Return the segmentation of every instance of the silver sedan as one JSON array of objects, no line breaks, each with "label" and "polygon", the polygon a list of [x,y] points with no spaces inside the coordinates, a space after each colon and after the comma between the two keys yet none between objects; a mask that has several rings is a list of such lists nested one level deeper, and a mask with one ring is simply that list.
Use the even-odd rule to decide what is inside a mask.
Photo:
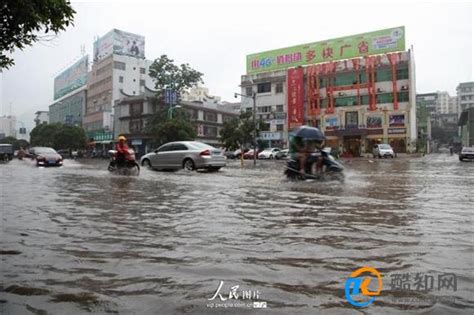
[{"label": "silver sedan", "polygon": [[142,166],[146,166],[158,170],[175,170],[184,169],[188,170],[207,169],[215,172],[226,165],[226,159],[221,150],[200,142],[194,141],[180,141],[178,142],[172,142],[164,144],[157,149],[143,156],[140,161]]}]

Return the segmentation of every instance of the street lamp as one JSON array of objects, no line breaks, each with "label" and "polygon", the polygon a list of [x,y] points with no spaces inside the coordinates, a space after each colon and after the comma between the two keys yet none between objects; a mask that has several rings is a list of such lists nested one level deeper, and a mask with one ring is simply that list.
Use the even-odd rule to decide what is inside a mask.
[{"label": "street lamp", "polygon": [[251,98],[253,102],[253,133],[254,151],[253,157],[254,163],[254,167],[256,164],[256,143],[257,145],[256,138],[256,94],[254,91],[251,96],[238,93],[234,93],[234,97],[237,98],[237,96],[245,97],[247,98]]},{"label": "street lamp", "polygon": [[168,119],[172,119],[172,117],[174,109],[181,108],[181,106],[180,105],[176,105],[174,106],[170,106],[168,110]]}]

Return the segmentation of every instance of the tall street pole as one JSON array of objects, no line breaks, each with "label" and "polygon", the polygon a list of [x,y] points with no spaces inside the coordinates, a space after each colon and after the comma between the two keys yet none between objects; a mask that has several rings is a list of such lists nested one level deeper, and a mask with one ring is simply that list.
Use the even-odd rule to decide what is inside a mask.
[{"label": "tall street pole", "polygon": [[253,157],[254,161],[254,166],[256,166],[256,158],[257,160],[256,151],[256,144],[257,146],[256,137],[256,128],[257,130],[256,121],[256,94],[254,91],[252,95],[253,105],[253,124],[254,128],[253,133],[254,151]]}]

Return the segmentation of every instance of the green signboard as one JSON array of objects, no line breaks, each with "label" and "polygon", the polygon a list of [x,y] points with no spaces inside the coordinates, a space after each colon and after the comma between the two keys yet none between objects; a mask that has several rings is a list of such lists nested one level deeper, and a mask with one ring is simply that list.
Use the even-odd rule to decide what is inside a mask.
[{"label": "green signboard", "polygon": [[259,73],[284,69],[299,66],[352,58],[396,51],[405,51],[405,31],[404,26],[398,27],[344,37],[311,43],[253,54],[247,56],[247,74]]}]

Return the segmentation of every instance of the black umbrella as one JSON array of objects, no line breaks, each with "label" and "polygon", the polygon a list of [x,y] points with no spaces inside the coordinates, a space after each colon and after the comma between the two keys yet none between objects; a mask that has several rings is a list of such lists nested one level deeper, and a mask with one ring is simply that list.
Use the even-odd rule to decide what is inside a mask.
[{"label": "black umbrella", "polygon": [[294,130],[291,134],[295,136],[303,138],[309,140],[315,140],[322,141],[326,139],[322,131],[321,132],[318,128],[307,126],[301,126]]}]

